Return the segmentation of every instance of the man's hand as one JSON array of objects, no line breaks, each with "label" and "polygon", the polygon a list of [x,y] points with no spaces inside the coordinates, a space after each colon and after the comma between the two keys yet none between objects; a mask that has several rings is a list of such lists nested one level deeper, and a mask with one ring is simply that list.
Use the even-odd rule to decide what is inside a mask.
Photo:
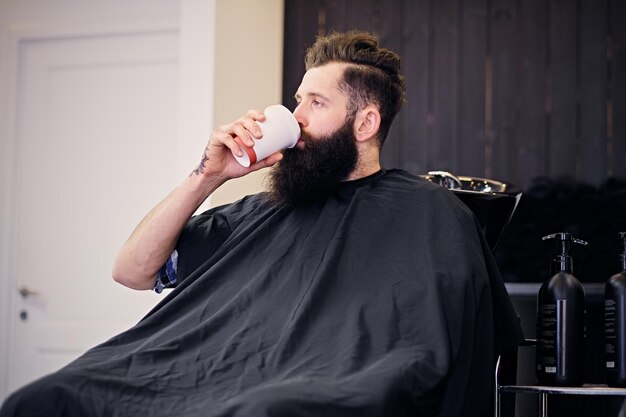
[{"label": "man's hand", "polygon": [[282,154],[277,152],[247,168],[240,165],[230,151],[242,152],[235,139],[241,140],[246,146],[253,146],[252,137],[261,138],[262,132],[256,121],[265,121],[264,113],[251,109],[247,114],[231,124],[222,126],[213,132],[199,165],[181,185],[175,189],[160,203],[145,216],[119,251],[113,266],[113,278],[120,283],[134,289],[151,289],[155,286],[157,272],[165,262],[175,247],[179,234],[192,215],[206,198],[222,184],[229,179],[239,177],[264,167],[272,166],[282,158]]},{"label": "man's hand", "polygon": [[235,138],[239,139],[244,145],[250,147],[254,146],[253,138],[262,139],[262,132],[256,121],[265,121],[265,115],[257,110],[249,110],[246,115],[232,123],[218,127],[212,134],[198,166],[189,176],[200,175],[208,177],[219,177],[222,182],[232,178],[237,178],[262,168],[272,166],[282,158],[282,154],[277,152],[247,168],[240,165],[233,156],[233,152],[239,156],[243,155],[243,151]]}]

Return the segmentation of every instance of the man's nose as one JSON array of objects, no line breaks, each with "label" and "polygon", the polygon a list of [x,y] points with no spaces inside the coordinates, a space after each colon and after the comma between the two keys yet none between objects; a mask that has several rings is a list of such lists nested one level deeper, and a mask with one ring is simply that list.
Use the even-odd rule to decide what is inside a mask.
[{"label": "man's nose", "polygon": [[294,116],[296,120],[301,127],[305,127],[307,124],[304,110],[302,104],[298,104],[295,109],[293,113]]}]

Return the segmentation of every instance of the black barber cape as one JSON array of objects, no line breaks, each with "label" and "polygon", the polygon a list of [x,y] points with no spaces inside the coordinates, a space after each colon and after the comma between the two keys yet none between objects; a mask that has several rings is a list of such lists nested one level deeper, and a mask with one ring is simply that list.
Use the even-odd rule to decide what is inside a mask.
[{"label": "black barber cape", "polygon": [[494,359],[497,351],[516,344],[521,333],[504,286],[471,212],[448,190],[397,169],[343,184],[331,198],[303,209],[275,208],[265,201],[262,195],[251,196],[192,218],[179,239],[179,285],[136,326],[92,349],[66,367],[17,391],[5,402],[0,417],[191,416],[195,417],[258,416],[321,416],[432,416],[485,415],[492,408]]}]

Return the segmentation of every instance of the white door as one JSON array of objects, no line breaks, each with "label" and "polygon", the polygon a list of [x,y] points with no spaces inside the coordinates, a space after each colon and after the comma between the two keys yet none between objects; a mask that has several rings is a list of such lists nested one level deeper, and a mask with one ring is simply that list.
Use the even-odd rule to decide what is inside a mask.
[{"label": "white door", "polygon": [[12,331],[13,346],[8,373],[8,391],[62,366],[88,349],[136,323],[161,298],[152,292],[136,292],[114,283],[111,278],[111,265],[116,252],[142,216],[179,181],[175,171],[178,104],[178,32],[155,30],[141,33],[57,37],[27,40],[19,43],[19,81],[17,87],[14,194],[12,198],[13,227],[14,277],[9,278],[14,292]]}]

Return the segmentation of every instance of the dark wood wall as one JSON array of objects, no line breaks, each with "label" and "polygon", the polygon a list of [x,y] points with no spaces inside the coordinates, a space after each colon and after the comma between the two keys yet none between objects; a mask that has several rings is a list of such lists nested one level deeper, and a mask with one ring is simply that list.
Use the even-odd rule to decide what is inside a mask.
[{"label": "dark wood wall", "polygon": [[493,178],[511,182],[523,189],[537,176],[568,176],[597,186],[611,176],[626,177],[626,0],[285,0],[284,104],[294,108],[293,96],[304,72],[303,61],[304,52],[318,34],[351,29],[367,30],[378,36],[382,45],[398,52],[403,58],[403,69],[408,85],[408,102],[396,121],[383,151],[383,164],[387,167],[400,167],[419,174],[432,170],[448,170],[457,174]]}]

